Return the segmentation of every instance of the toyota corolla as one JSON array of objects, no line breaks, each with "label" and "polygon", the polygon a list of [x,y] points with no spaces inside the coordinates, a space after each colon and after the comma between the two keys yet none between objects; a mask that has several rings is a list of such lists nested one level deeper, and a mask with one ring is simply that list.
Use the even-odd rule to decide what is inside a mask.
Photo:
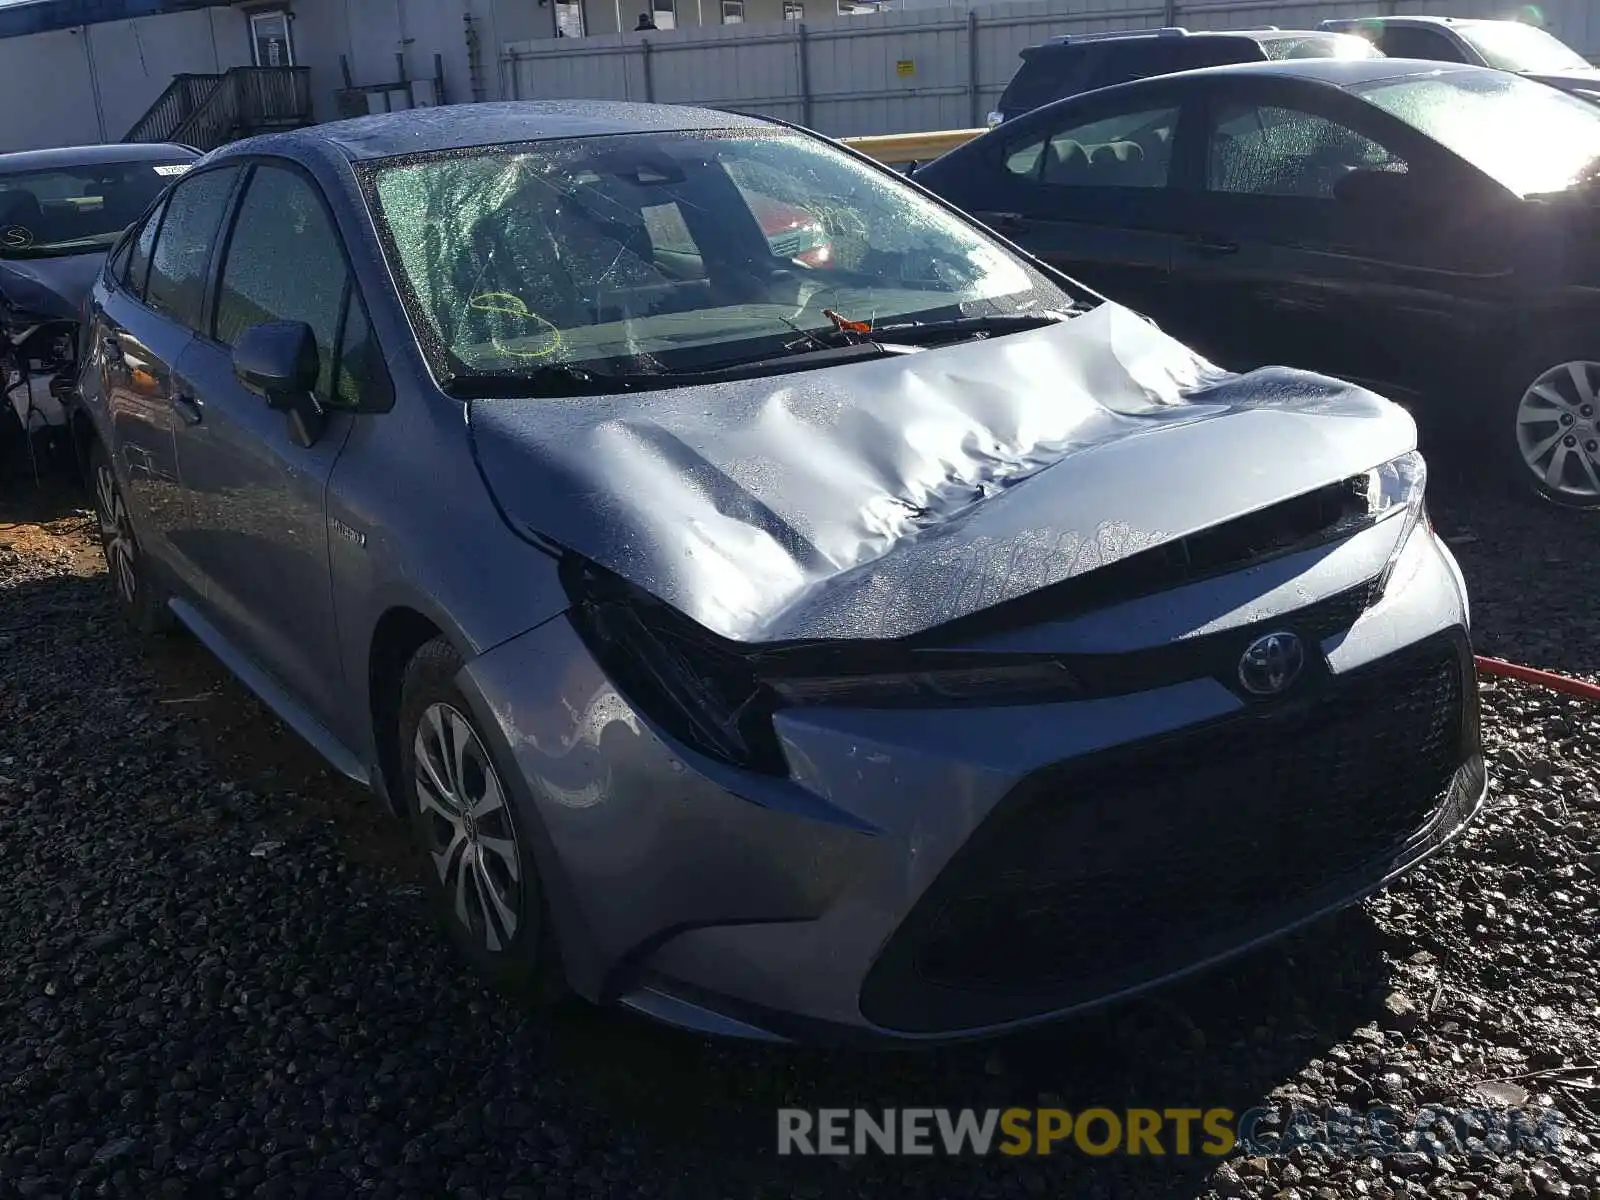
[{"label": "toyota corolla", "polygon": [[[1046,1020],[1192,971],[1357,900],[1444,845],[1480,805],[1485,787],[1463,582],[1424,514],[1425,471],[1409,416],[1374,393],[1300,370],[1219,371],[1139,316],[1021,254],[919,188],[824,139],[756,119],[693,109],[587,103],[478,105],[385,115],[243,141],[206,156],[133,227],[96,283],[79,410],[115,596],[140,629],[182,623],[336,766],[381,794],[411,827],[447,931],[476,966],[506,984],[547,983],[700,1031],[780,1039],[964,1037]],[[828,254],[790,253],[763,230],[763,213],[810,213]]]}]

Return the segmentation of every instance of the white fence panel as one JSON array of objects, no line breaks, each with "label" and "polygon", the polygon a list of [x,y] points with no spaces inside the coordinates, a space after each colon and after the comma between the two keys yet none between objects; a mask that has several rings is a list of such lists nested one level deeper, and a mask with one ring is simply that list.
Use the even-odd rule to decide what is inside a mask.
[{"label": "white fence panel", "polygon": [[[1418,12],[1511,18],[1523,10],[1502,0],[1150,0],[1015,0],[973,8],[921,7],[873,15],[813,21],[720,26],[515,43],[506,47],[506,71],[516,98],[608,98],[708,105],[796,121],[834,136],[965,128],[980,124],[1015,72],[1020,50],[1055,34],[1103,32],[1178,24],[1194,30],[1258,27],[1311,28],[1324,18]],[[1543,11],[1552,31],[1590,58],[1600,58],[1600,5],[1593,0],[1549,0]]]}]

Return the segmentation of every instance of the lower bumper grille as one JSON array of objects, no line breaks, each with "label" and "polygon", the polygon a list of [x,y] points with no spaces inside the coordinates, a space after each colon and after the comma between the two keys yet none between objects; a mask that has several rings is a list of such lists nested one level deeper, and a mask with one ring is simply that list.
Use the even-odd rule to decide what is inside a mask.
[{"label": "lower bumper grille", "polygon": [[936,880],[879,958],[862,993],[863,1012],[875,1023],[895,1028],[942,1027],[954,1014],[934,1015],[939,991],[954,989],[976,999],[1013,998],[1038,997],[1021,1010],[1050,1011],[1135,987],[1256,937],[1264,919],[1281,927],[1318,896],[1356,893],[1426,849],[1452,815],[1446,811],[1457,769],[1477,752],[1476,708],[1469,654],[1463,642],[1433,642],[1332,683],[1321,695],[1293,710],[1243,717],[1166,740],[1040,772],[1018,786]]}]

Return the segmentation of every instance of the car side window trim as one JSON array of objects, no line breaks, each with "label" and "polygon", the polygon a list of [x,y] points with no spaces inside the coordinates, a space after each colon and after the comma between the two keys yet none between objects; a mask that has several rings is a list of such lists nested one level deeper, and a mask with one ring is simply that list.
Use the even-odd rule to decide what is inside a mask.
[{"label": "car side window trim", "polygon": [[217,233],[214,250],[207,269],[200,318],[200,327],[194,332],[197,338],[214,345],[221,345],[214,335],[217,308],[221,279],[244,198],[255,175],[256,164],[253,160],[240,163],[239,181],[232,194]]},{"label": "car side window trim", "polygon": [[[127,266],[128,274],[121,282],[121,290],[128,298],[143,307],[145,291],[151,262],[154,256],[154,249],[159,240],[161,226],[166,216],[168,193],[164,192],[148,216],[132,229],[133,250],[131,249]],[[144,258],[142,276],[136,282],[131,275],[137,258],[137,243],[147,226],[153,227],[150,253]]]},{"label": "car side window trim", "polygon": [[335,238],[346,274],[331,353],[330,395],[338,395],[338,381],[344,372],[343,356],[352,298],[367,322],[369,339],[380,349],[373,357],[375,368],[383,377],[373,381],[376,396],[364,400],[359,408],[338,407],[337,411],[357,413],[381,413],[393,408],[394,391],[371,311],[361,291],[347,239],[318,179],[299,162],[273,155],[252,155],[230,160],[231,164],[243,167],[221,225],[208,269],[200,328],[195,335],[213,347],[226,351],[231,348],[216,336],[216,320],[223,277],[246,196],[260,166],[283,170],[297,176],[309,189]]}]

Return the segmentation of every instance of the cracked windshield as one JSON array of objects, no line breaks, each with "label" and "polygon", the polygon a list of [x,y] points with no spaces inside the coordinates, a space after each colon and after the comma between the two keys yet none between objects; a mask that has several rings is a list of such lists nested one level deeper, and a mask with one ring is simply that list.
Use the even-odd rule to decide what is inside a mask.
[{"label": "cracked windshield", "polygon": [[437,375],[444,381],[476,376],[523,376],[551,367],[646,374],[711,370],[826,347],[890,326],[1039,313],[1072,306],[1060,289],[966,224],[877,171],[813,141],[787,136],[660,134],[558,142],[527,149],[423,158],[378,168],[372,182],[388,245]]}]

